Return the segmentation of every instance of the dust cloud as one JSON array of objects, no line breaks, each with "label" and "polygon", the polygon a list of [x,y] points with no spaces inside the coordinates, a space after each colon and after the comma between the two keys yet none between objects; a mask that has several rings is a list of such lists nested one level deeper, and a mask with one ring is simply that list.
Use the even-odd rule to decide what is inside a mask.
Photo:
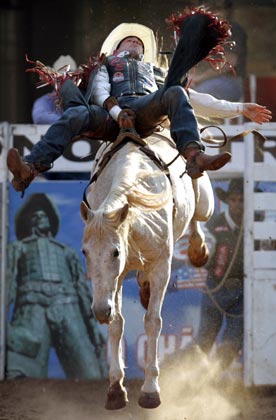
[{"label": "dust cloud", "polygon": [[[276,403],[270,407],[273,417],[258,416],[240,417],[240,409],[248,411],[250,405],[241,387],[237,387],[235,381],[229,388],[229,383],[224,382],[221,377],[221,370],[215,362],[209,360],[202,353],[194,352],[192,356],[180,354],[160,364],[161,405],[155,409],[145,409],[137,405],[143,380],[126,380],[125,384],[128,390],[129,402],[126,407],[118,410],[109,411],[104,408],[108,385],[108,381],[36,379],[28,378],[0,383],[0,419],[19,420],[50,420],[54,418],[60,420],[192,420],[235,420],[242,418],[258,419],[263,418],[274,418]],[[253,404],[253,413],[256,408]]]},{"label": "dust cloud", "polygon": [[199,349],[192,355],[178,355],[166,361],[161,367],[160,381],[161,393],[161,404],[157,409],[147,412],[144,420],[229,420],[236,419],[240,412],[226,392],[227,387],[223,382],[219,365],[214,361],[210,361]]}]

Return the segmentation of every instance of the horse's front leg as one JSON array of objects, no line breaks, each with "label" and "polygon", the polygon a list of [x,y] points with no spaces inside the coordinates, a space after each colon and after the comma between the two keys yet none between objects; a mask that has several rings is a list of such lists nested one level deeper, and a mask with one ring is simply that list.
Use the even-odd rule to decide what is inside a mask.
[{"label": "horse's front leg", "polygon": [[125,407],[128,401],[126,388],[123,386],[124,374],[124,368],[125,368],[122,351],[122,339],[124,331],[124,319],[121,312],[122,302],[122,285],[116,294],[115,301],[115,307],[116,311],[114,319],[108,327],[108,331],[111,353],[109,376],[110,385],[108,390],[105,408],[111,410],[119,409]]},{"label": "horse's front leg", "polygon": [[[146,275],[150,284],[150,296],[148,308],[144,320],[144,325],[147,338],[147,353],[145,371],[145,380],[141,390],[139,401],[139,405],[144,408],[155,408],[159,406],[161,402],[160,397],[160,389],[158,381],[159,374],[158,357],[158,342],[162,326],[161,311],[165,293],[170,274],[170,263],[160,263],[152,269]],[[166,261],[170,261],[169,257]]]}]

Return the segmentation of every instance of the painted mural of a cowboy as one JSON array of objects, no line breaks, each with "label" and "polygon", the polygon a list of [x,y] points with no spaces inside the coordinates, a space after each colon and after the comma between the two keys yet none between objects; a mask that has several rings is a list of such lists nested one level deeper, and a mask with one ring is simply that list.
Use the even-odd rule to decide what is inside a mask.
[{"label": "painted mural of a cowboy", "polygon": [[9,303],[14,305],[11,321],[8,326],[7,355],[7,377],[47,377],[50,348],[54,348],[67,378],[99,379],[106,376],[107,368],[105,357],[105,342],[91,311],[91,294],[88,288],[80,259],[73,249],[55,239],[59,229],[59,213],[53,202],[45,193],[35,193],[30,195],[15,216],[15,232],[18,239],[10,245],[8,255]]}]

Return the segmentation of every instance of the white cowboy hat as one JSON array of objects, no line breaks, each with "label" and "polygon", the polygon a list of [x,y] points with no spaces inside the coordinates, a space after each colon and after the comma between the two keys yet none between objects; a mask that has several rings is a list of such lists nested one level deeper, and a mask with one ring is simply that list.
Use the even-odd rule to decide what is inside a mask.
[{"label": "white cowboy hat", "polygon": [[73,71],[77,69],[77,65],[74,59],[69,55],[60,55],[57,60],[53,63],[53,67],[57,72],[65,66],[70,65],[70,71]]},{"label": "white cowboy hat", "polygon": [[141,24],[135,23],[123,23],[114,28],[113,30],[107,37],[104,42],[101,49],[101,53],[108,55],[111,55],[117,47],[120,42],[125,38],[129,36],[134,36],[138,38],[143,42],[144,46],[144,62],[150,62],[155,63],[156,61],[157,50],[155,37],[153,31],[149,28]]}]

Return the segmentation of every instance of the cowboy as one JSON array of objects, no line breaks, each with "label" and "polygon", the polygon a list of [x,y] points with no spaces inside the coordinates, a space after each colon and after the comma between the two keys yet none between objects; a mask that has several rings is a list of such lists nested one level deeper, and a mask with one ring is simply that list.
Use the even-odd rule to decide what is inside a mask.
[{"label": "cowboy", "polygon": [[[24,190],[38,173],[50,169],[53,163],[62,153],[73,137],[89,130],[94,132],[96,138],[107,140],[114,140],[117,136],[126,114],[130,119],[135,118],[135,127],[141,137],[145,137],[151,134],[168,116],[171,124],[171,134],[180,152],[187,160],[187,168],[191,177],[196,178],[202,175],[204,170],[216,170],[225,165],[232,156],[227,152],[212,156],[205,155],[204,148],[200,138],[197,122],[186,92],[181,86],[171,86],[165,91],[159,90],[155,81],[152,64],[148,62],[149,52],[154,50],[154,34],[149,28],[136,24],[129,24],[124,34],[115,29],[111,35],[117,43],[113,56],[107,58],[107,64],[110,75],[110,80],[103,64],[90,84],[91,90],[86,97],[72,89],[72,83],[68,80],[63,84],[62,91],[64,113],[60,119],[50,127],[41,141],[36,144],[29,155],[22,160],[15,149],[9,150],[7,158],[7,166],[14,176],[13,185],[16,190]],[[100,85],[98,80],[106,76],[105,80],[112,86],[112,92],[105,89],[103,81]],[[90,105],[90,100],[95,101],[96,105]],[[126,84],[124,77],[130,78]],[[74,106],[76,100],[79,106]]]},{"label": "cowboy", "polygon": [[227,191],[219,187],[215,189],[217,197],[227,206],[225,211],[212,218],[206,225],[206,232],[210,253],[210,257],[207,265],[208,275],[206,282],[206,293],[203,294],[199,327],[195,342],[203,352],[209,353],[224,323],[225,325],[220,343],[217,349],[216,356],[220,363],[222,370],[227,369],[243,347],[243,283],[244,279],[243,258],[243,232],[242,228],[243,222],[243,179],[231,179]]},{"label": "cowboy", "polygon": [[8,326],[7,355],[7,378],[24,377],[48,377],[48,363],[51,346],[55,349],[59,360],[68,378],[99,379],[107,377],[107,364],[105,358],[105,341],[99,330],[91,309],[91,294],[88,288],[80,259],[73,249],[59,242],[55,238],[58,232],[59,224],[59,216],[57,208],[48,196],[42,193],[34,193],[28,197],[24,204],[18,211],[15,217],[15,227],[17,240],[10,245],[8,251],[9,289],[9,305],[14,304],[11,321]]},{"label": "cowboy", "polygon": [[[193,178],[201,177],[205,170],[216,170],[224,166],[231,159],[231,154],[227,152],[209,156],[204,153],[204,147],[200,139],[198,127],[194,112],[186,92],[179,83],[173,86],[158,89],[157,83],[160,79],[160,73],[154,64],[156,59],[156,47],[154,35],[151,29],[139,24],[130,23],[120,25],[112,31],[102,46],[102,51],[108,55],[105,63],[101,65],[97,72],[92,72],[87,90],[84,95],[74,84],[71,80],[66,80],[61,89],[62,105],[65,111],[60,119],[50,127],[42,139],[35,145],[30,154],[21,159],[16,149],[12,149],[8,152],[7,161],[8,168],[14,174],[13,185],[16,191],[24,191],[36,175],[51,168],[54,161],[61,155],[72,138],[88,131],[91,138],[112,141],[116,139],[122,127],[135,125],[135,129],[141,137],[147,137],[161,124],[169,118],[171,129],[171,136],[175,141],[178,149],[187,161],[187,173]],[[239,114],[242,110],[235,107],[235,115]]]}]

